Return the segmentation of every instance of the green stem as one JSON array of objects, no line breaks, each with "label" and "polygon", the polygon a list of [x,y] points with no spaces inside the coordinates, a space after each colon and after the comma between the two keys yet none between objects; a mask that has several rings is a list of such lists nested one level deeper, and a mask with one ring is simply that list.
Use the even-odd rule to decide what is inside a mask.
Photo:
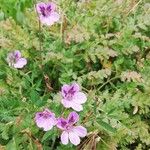
[{"label": "green stem", "polygon": [[110,79],[100,86],[97,90],[98,91],[102,88],[108,83],[113,80],[118,79],[116,78],[120,78],[120,76],[116,76],[116,77]]},{"label": "green stem", "polygon": [[41,23],[39,19],[39,40],[40,52],[42,51],[42,39],[41,34],[42,32]]},{"label": "green stem", "polygon": [[39,23],[38,21],[39,29],[39,40],[40,52],[42,49],[42,40],[41,36],[42,30],[40,19],[39,15],[37,11],[36,6],[37,1],[36,0],[34,1],[34,5],[36,12],[36,13],[38,17]]}]

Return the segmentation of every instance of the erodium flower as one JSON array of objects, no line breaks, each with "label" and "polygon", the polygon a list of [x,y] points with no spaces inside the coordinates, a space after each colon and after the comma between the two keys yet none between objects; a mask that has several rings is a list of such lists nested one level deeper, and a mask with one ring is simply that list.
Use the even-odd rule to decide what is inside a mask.
[{"label": "erodium flower", "polygon": [[27,60],[25,58],[21,57],[21,52],[18,50],[15,51],[10,53],[9,53],[7,57],[7,61],[10,67],[11,66],[15,68],[22,68],[27,64]]},{"label": "erodium flower", "polygon": [[36,124],[39,128],[43,128],[45,132],[46,131],[51,130],[53,127],[54,126],[57,124],[57,121],[55,117],[55,114],[50,111],[51,110],[46,109],[42,112],[37,112],[35,116],[35,120]]},{"label": "erodium flower", "polygon": [[50,26],[54,24],[54,23],[59,21],[60,16],[56,11],[56,5],[52,2],[45,3],[41,2],[37,4],[36,5],[36,9],[39,16],[40,22],[43,24]]},{"label": "erodium flower", "polygon": [[78,145],[80,142],[80,137],[85,137],[87,135],[87,131],[86,128],[85,128],[82,126],[75,126],[75,123],[78,122],[79,118],[79,115],[75,112],[71,112],[68,117],[67,119],[61,118],[59,118],[57,123],[57,127],[62,130],[61,139],[62,144],[66,145],[67,143],[68,145],[69,139],[71,143],[75,145]]},{"label": "erodium flower", "polygon": [[72,83],[74,84],[68,85],[66,84],[62,86],[61,91],[62,98],[61,102],[64,106],[64,107],[68,108],[72,108],[77,111],[79,111],[83,110],[83,108],[81,104],[85,103],[87,99],[86,95],[82,92],[80,92],[80,88],[78,84],[76,83]]}]

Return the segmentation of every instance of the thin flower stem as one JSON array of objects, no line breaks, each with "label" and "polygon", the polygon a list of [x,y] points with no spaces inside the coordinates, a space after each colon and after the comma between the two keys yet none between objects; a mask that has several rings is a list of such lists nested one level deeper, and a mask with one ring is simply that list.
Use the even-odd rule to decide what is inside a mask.
[{"label": "thin flower stem", "polygon": [[132,10],[131,8],[129,12],[128,12],[127,16],[136,9],[136,8],[142,1],[143,0],[139,0],[132,8]]},{"label": "thin flower stem", "polygon": [[41,34],[42,32],[41,23],[39,19],[39,41],[40,51],[42,51],[42,39]]},{"label": "thin flower stem", "polygon": [[56,142],[56,138],[55,138],[52,143],[51,148],[53,150],[54,150],[55,142]]},{"label": "thin flower stem", "polygon": [[61,21],[62,19],[61,23],[60,32],[61,41],[63,42],[64,37],[63,30],[63,26],[64,16],[62,14],[62,18]]},{"label": "thin flower stem", "polygon": [[100,139],[108,148],[112,149],[101,137]]},{"label": "thin flower stem", "polygon": [[65,108],[63,108],[62,111],[61,115],[62,114],[61,116],[63,117],[64,114],[67,109]]},{"label": "thin flower stem", "polygon": [[38,20],[39,30],[39,47],[41,48],[39,48],[41,52],[42,50],[42,37],[41,39],[42,28],[39,15],[36,8],[36,0],[34,3],[35,10],[38,17],[39,22]]},{"label": "thin flower stem", "polygon": [[97,90],[98,91],[102,88],[108,83],[113,80],[118,79],[116,78],[120,78],[120,76],[116,76],[116,77],[110,79],[100,86]]},{"label": "thin flower stem", "polygon": [[90,91],[84,87],[81,88],[87,93]]},{"label": "thin flower stem", "polygon": [[[85,124],[89,118],[93,115],[93,111],[92,110],[88,113],[87,114],[83,121],[82,120],[82,124]],[[100,103],[100,102],[99,100],[96,105],[97,107]]]},{"label": "thin flower stem", "polygon": [[32,133],[28,130],[25,130],[21,131],[21,133],[26,134],[35,144],[36,146],[37,144],[37,150],[43,150],[42,144],[40,143],[39,139],[38,139],[32,135]]}]

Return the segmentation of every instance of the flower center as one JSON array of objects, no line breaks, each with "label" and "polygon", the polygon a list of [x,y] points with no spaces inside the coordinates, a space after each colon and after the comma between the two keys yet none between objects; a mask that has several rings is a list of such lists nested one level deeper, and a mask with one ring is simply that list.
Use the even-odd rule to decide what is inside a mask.
[{"label": "flower center", "polygon": [[14,61],[16,62],[20,59],[18,54],[15,54],[14,57]]},{"label": "flower center", "polygon": [[66,99],[70,101],[70,99],[71,101],[73,97],[76,92],[76,91],[73,86],[68,90],[68,92],[65,91],[65,97],[68,98]]},{"label": "flower center", "polygon": [[47,119],[51,117],[52,116],[48,113],[40,113],[39,116],[45,118],[43,119]]},{"label": "flower center", "polygon": [[67,125],[66,127],[66,131],[70,131],[72,129],[72,125]]},{"label": "flower center", "polygon": [[14,53],[12,53],[9,57],[9,61],[11,65],[15,64],[15,62],[16,64],[19,59],[19,55]]}]

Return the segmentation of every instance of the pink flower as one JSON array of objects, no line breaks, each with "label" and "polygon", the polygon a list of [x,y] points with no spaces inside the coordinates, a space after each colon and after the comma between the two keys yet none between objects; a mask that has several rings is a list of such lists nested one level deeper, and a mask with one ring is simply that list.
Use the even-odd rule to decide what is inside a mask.
[{"label": "pink flower", "polygon": [[47,109],[46,109],[42,112],[40,112],[36,113],[35,118],[36,125],[40,128],[43,128],[45,132],[46,131],[51,130],[53,127],[54,126],[56,125],[57,121],[55,117],[55,114],[50,111]]},{"label": "pink flower", "polygon": [[56,5],[52,2],[45,3],[41,2],[37,4],[36,3],[36,8],[38,15],[39,13],[39,18],[42,24],[48,25],[49,26],[54,24],[54,23],[59,21],[60,16],[56,11]]},{"label": "pink flower", "polygon": [[75,112],[71,112],[68,117],[67,119],[61,118],[58,119],[57,126],[59,128],[64,131],[62,132],[61,136],[61,140],[62,144],[67,145],[69,141],[69,139],[71,143],[75,145],[78,145],[80,142],[80,137],[85,137],[87,135],[87,131],[86,128],[85,128],[82,126],[77,126],[73,125],[79,120],[79,115]]},{"label": "pink flower", "polygon": [[16,51],[9,53],[7,57],[7,61],[10,67],[11,66],[15,68],[22,68],[27,64],[27,60],[26,59],[21,57],[21,55],[20,51],[16,50]]},{"label": "pink flower", "polygon": [[68,85],[66,84],[62,86],[61,92],[62,98],[61,102],[64,106],[64,107],[68,108],[72,108],[77,111],[79,111],[83,110],[83,108],[81,104],[85,103],[87,99],[86,95],[82,92],[80,92],[80,88],[78,84],[76,83],[72,83],[74,84]]}]

